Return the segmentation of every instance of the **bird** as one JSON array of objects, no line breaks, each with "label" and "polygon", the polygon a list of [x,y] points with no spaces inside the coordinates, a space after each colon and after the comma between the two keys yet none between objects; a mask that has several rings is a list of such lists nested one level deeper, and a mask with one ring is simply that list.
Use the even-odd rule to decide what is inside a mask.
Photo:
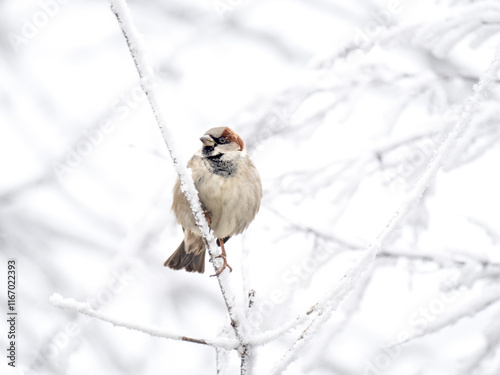
[{"label": "bird", "polygon": [[[225,268],[232,269],[227,262],[224,244],[233,236],[242,233],[254,219],[259,210],[262,197],[262,186],[259,172],[249,157],[245,144],[239,135],[229,127],[216,127],[208,130],[200,139],[203,147],[193,155],[187,165],[191,170],[194,183],[199,195],[201,205],[210,228],[215,236],[217,245],[221,247],[222,266],[214,276],[218,276]],[[172,209],[184,232],[184,239],[172,255],[165,261],[164,266],[177,270],[184,269],[188,272],[195,272],[204,273],[206,248],[201,232],[196,223],[188,201],[181,189],[181,182],[178,177],[173,189],[173,198]]]}]

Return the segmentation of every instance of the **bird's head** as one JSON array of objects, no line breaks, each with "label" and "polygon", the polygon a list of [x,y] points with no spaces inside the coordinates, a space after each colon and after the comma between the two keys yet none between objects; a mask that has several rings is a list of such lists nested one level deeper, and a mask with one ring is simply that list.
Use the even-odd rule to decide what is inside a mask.
[{"label": "bird's head", "polygon": [[242,153],[246,153],[246,149],[243,141],[240,136],[231,129],[227,127],[216,127],[207,131],[200,139],[203,144],[202,153],[203,156],[209,158],[219,158],[225,155],[233,155],[235,156]]}]

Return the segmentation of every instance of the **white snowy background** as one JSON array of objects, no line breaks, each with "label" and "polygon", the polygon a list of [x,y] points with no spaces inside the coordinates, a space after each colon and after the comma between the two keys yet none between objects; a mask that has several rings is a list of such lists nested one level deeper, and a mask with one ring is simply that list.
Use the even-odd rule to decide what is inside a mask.
[{"label": "white snowy background", "polygon": [[[444,157],[444,165],[420,200],[387,239],[372,265],[362,274],[349,275],[351,268],[386,226],[432,159],[435,151],[460,117],[494,58],[500,41],[500,3],[493,1],[206,0],[128,1],[135,25],[142,34],[147,56],[159,82],[154,85],[176,147],[186,161],[200,146],[199,137],[210,127],[228,125],[241,134],[262,177],[264,196],[260,212],[245,234],[231,239],[226,247],[233,272],[226,278],[237,295],[236,303],[246,314],[250,334],[265,342],[252,350],[252,374],[282,373],[276,365],[287,352],[294,360],[282,374],[491,375],[500,374],[500,147],[498,71],[473,113],[469,128]],[[49,299],[55,293],[84,303],[118,320],[160,327],[166,331],[199,339],[233,338],[227,312],[211,263],[204,275],[173,271],[162,266],[183,238],[170,207],[176,173],[140,83],[124,37],[107,1],[50,0],[26,1],[0,1],[0,270],[4,281],[8,258],[18,259],[18,369],[25,374],[240,374],[238,353],[217,351],[211,346],[154,337],[55,307]],[[274,337],[272,331],[302,315],[347,275],[355,286],[329,318],[298,351],[291,347],[310,323],[303,322]],[[253,307],[246,310],[248,291],[255,290]],[[1,292],[0,303],[6,312],[6,292]],[[1,333],[2,353],[7,345],[6,333]],[[8,332],[3,316],[0,332]]]}]

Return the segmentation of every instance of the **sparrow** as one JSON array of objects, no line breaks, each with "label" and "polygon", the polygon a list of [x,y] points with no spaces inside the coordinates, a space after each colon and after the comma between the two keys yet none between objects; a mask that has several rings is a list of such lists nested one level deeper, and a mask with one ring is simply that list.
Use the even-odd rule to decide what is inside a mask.
[{"label": "sparrow", "polygon": [[[223,261],[223,265],[216,275],[220,274],[226,267],[233,271],[227,262],[224,245],[232,236],[242,233],[254,219],[259,209],[262,196],[262,187],[259,173],[248,155],[244,142],[238,134],[228,127],[216,127],[207,131],[200,139],[203,145],[201,149],[189,160],[188,166],[192,171],[192,175],[206,219],[216,239],[217,245],[221,247],[221,257]],[[181,183],[178,177],[173,189],[173,198],[172,209],[184,232],[184,239],[174,253],[165,261],[164,266],[177,270],[184,269],[189,272],[204,273],[206,248],[200,231],[196,224],[188,201],[181,189]]]}]

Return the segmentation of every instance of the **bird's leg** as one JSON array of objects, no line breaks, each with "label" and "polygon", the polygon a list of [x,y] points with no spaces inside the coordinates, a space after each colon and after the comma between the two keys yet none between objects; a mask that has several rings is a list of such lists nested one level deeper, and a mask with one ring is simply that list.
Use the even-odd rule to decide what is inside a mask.
[{"label": "bird's leg", "polygon": [[[222,258],[223,260],[223,264],[220,270],[213,275],[211,276],[218,276],[226,267],[229,268],[230,272],[232,272],[232,267],[227,263],[226,254],[224,246],[224,239],[220,238],[221,239],[217,239],[217,244],[220,245],[222,253],[216,258]],[[208,223],[209,227],[211,226],[211,216],[209,212],[208,211],[204,211],[205,217]]]},{"label": "bird's leg", "polygon": [[204,211],[205,217],[209,227],[211,227],[211,216],[209,212],[208,211]]},{"label": "bird's leg", "polygon": [[217,256],[217,258],[222,258],[223,262],[223,264],[221,268],[213,275],[211,276],[217,276],[221,273],[223,272],[223,271],[226,267],[229,268],[230,272],[232,272],[232,268],[227,262],[226,256],[226,252],[224,247],[224,243],[223,239],[218,239],[219,245],[220,243],[221,251],[222,251],[221,255]]}]

